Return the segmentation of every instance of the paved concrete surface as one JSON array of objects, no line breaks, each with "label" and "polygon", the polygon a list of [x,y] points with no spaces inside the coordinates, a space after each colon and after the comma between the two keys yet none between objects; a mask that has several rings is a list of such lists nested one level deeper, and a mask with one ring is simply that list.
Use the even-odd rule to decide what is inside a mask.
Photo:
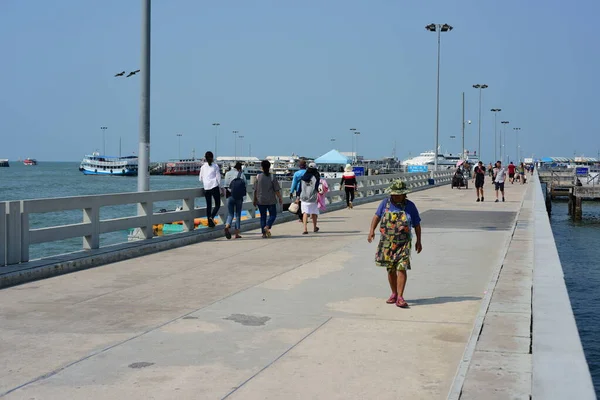
[{"label": "paved concrete surface", "polygon": [[[476,203],[474,189],[460,190],[441,187],[410,194],[423,215],[423,253],[415,255],[405,297],[412,307],[408,311],[384,303],[389,294],[385,271],[373,265],[375,245],[366,243],[367,230],[377,204],[373,203],[321,216],[321,232],[303,237],[297,221],[275,226],[272,239],[263,240],[257,231],[246,233],[243,240],[215,240],[10,288],[0,291],[0,396],[10,399],[224,399],[308,399],[446,399],[464,357],[472,357],[465,352],[490,281],[495,281],[504,259],[527,185],[507,185],[507,203],[493,203],[489,183],[486,203]],[[522,310],[516,291],[506,299],[517,311]],[[518,339],[527,333],[508,329],[501,334]],[[497,310],[498,324],[502,325],[503,310]]]}]

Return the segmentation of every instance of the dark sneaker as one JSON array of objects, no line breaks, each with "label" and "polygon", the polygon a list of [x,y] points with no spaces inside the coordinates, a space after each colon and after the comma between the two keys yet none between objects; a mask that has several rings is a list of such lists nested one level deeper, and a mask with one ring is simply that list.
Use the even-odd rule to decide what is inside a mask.
[{"label": "dark sneaker", "polygon": [[484,201],[484,197],[482,197],[481,200],[482,203]]},{"label": "dark sneaker", "polygon": [[505,202],[505,198],[503,196],[502,201],[503,202]]},{"label": "dark sneaker", "polygon": [[499,199],[496,199],[495,202],[499,202]]},{"label": "dark sneaker", "polygon": [[208,220],[208,226],[212,228],[216,227],[215,226],[214,220],[213,219],[209,217]]},{"label": "dark sneaker", "polygon": [[477,198],[476,202],[480,202],[480,198]]},{"label": "dark sneaker", "polygon": [[231,231],[230,233],[230,228],[226,227],[225,228],[224,230],[225,236],[228,240],[232,238]]}]

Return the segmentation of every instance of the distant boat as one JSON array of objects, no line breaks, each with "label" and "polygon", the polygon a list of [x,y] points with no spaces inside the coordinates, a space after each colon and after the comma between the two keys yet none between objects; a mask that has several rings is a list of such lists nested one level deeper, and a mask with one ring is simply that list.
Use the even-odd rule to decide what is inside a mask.
[{"label": "distant boat", "polygon": [[138,173],[138,156],[113,157],[100,155],[97,151],[90,155],[86,155],[83,159],[78,169],[86,175],[103,175],[126,176],[136,176]]},{"label": "distant boat", "polygon": [[167,162],[165,168],[164,175],[199,175],[200,169],[204,163],[202,161],[194,158],[190,159],[186,159],[174,160]]},{"label": "distant boat", "polygon": [[23,160],[23,164],[27,166],[34,166],[38,164],[38,163],[36,159],[26,158],[27,159]]},{"label": "distant boat", "polygon": [[0,159],[0,167],[7,167],[11,166],[9,164],[9,160],[7,159]]}]

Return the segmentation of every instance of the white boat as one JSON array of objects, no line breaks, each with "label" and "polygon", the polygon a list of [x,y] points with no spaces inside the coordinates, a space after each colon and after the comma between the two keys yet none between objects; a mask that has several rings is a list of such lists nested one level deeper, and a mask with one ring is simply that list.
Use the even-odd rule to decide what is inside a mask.
[{"label": "white boat", "polygon": [[113,157],[100,155],[97,151],[90,155],[86,155],[83,159],[80,165],[79,170],[87,175],[104,175],[127,176],[136,176],[138,173],[138,156]]},{"label": "white boat", "polygon": [[[420,153],[418,156],[408,159],[403,162],[403,165],[412,166],[429,166],[435,164],[435,153],[433,150]],[[448,167],[452,166],[456,166],[457,162],[461,159],[460,155],[445,153],[447,154],[442,154],[438,153],[437,157],[438,159],[438,166]]]}]

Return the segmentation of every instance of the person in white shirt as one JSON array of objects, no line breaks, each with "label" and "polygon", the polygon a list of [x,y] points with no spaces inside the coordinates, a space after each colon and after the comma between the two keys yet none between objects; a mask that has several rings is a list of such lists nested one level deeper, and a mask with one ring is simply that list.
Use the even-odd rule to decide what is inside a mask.
[{"label": "person in white shirt", "polygon": [[497,161],[496,163],[494,183],[495,184],[496,198],[495,202],[499,202],[498,196],[500,191],[502,195],[502,202],[506,201],[505,200],[504,189],[504,184],[507,172],[505,168],[502,165],[501,161]]},{"label": "person in white shirt", "polygon": [[[212,152],[208,151],[205,155],[206,162],[201,167],[199,175],[199,180],[203,185],[206,203],[206,213],[209,227],[215,227],[214,219],[219,210],[221,201],[221,174],[219,166],[214,161],[214,156]],[[215,203],[215,208],[212,207],[212,199]]]}]

